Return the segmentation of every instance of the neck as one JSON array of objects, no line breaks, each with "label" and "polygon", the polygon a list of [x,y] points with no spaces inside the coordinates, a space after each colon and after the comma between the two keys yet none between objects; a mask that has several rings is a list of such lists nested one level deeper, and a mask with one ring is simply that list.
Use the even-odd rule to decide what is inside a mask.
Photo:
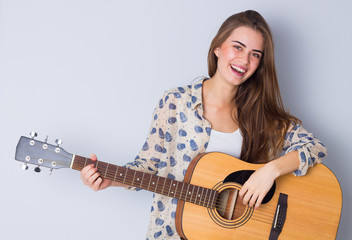
[{"label": "neck", "polygon": [[214,207],[216,202],[218,193],[214,190],[171,179],[127,168],[99,161],[92,161],[91,159],[75,155],[74,156],[72,165],[72,169],[80,171],[87,165],[92,164],[97,168],[101,175],[101,177],[127,185],[139,188],[177,199],[193,203],[202,206],[212,208]]},{"label": "neck", "polygon": [[212,78],[204,82],[203,93],[203,100],[206,104],[210,104],[219,108],[234,107],[234,98],[237,92],[238,86],[230,85],[232,84],[228,83],[224,80],[219,79],[217,76],[213,76]]}]

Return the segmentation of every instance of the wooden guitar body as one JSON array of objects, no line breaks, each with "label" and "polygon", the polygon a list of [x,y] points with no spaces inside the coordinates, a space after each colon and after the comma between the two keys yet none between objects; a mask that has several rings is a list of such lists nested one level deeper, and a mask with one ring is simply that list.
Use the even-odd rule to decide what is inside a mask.
[{"label": "wooden guitar body", "polygon": [[[223,240],[242,239],[277,239],[273,236],[269,238],[275,219],[280,192],[287,195],[287,201],[286,218],[283,223],[282,230],[278,235],[278,239],[335,239],[339,223],[342,203],[342,195],[339,183],[333,173],[323,164],[318,164],[309,170],[306,176],[298,177],[291,174],[277,179],[273,195],[267,203],[263,204],[256,210],[242,205],[238,198],[234,211],[239,211],[234,219],[226,219],[220,216],[216,209],[211,209],[180,200],[177,207],[176,218],[177,231],[183,239],[219,239]],[[240,189],[241,186],[235,183],[223,183],[224,179],[235,172],[257,169],[263,165],[247,163],[222,153],[211,153],[200,156],[192,162],[185,176],[185,182],[220,191],[229,188]]]}]

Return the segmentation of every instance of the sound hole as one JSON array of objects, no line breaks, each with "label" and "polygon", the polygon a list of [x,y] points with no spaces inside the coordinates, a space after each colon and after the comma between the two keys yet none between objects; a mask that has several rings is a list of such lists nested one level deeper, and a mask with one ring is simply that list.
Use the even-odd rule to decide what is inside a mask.
[{"label": "sound hole", "polygon": [[220,192],[218,196],[216,209],[219,215],[225,219],[228,220],[234,220],[238,218],[243,214],[246,209],[246,207],[239,198],[238,195],[239,190],[234,188],[227,188]]},{"label": "sound hole", "polygon": [[[239,170],[241,171],[234,172],[229,175],[225,178],[223,182],[225,183],[230,182],[239,183],[237,184],[243,185],[249,178],[254,172],[254,170]],[[274,182],[273,186],[271,188],[264,198],[262,202],[262,204],[265,204],[269,202],[272,198],[275,192],[276,187],[276,183]]]}]

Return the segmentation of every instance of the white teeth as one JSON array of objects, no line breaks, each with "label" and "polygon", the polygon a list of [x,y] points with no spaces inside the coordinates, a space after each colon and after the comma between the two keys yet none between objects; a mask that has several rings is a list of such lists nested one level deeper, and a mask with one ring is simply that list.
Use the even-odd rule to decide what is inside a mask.
[{"label": "white teeth", "polygon": [[245,73],[245,70],[233,65],[231,65],[232,68],[237,71],[241,73]]}]

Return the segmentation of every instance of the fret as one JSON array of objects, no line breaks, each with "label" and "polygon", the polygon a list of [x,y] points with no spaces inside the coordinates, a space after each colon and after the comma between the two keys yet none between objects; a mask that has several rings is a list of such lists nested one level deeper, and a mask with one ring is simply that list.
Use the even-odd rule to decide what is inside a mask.
[{"label": "fret", "polygon": [[212,193],[212,191],[210,191],[210,196],[208,198],[207,208],[209,208],[209,203]]},{"label": "fret", "polygon": [[136,171],[134,171],[134,177],[133,175],[131,186],[135,186],[133,184],[135,179]]},{"label": "fret", "polygon": [[183,182],[180,196],[179,198],[182,200],[183,200],[182,197],[183,190],[184,186],[185,183]]},{"label": "fret", "polygon": [[195,192],[196,188],[196,186],[194,185],[192,185],[192,196],[191,197],[192,201],[191,199],[192,203],[195,203],[196,201],[197,196]]},{"label": "fret", "polygon": [[104,178],[106,178],[107,170],[108,172],[109,163],[107,163],[106,172],[105,170]]},{"label": "fret", "polygon": [[172,189],[172,185],[173,181],[172,179],[171,182],[170,187],[168,192],[168,196],[170,196],[170,190]]},{"label": "fret", "polygon": [[210,189],[206,189],[206,190],[202,204],[202,206],[206,207],[206,200],[208,196],[208,190]]},{"label": "fret", "polygon": [[201,200],[203,196],[204,188],[202,186],[202,191],[201,196],[199,200],[199,205],[201,205]]},{"label": "fret", "polygon": [[135,171],[134,181],[133,185],[136,187],[139,187],[143,189],[142,183],[143,183],[142,177],[144,174],[144,172]]},{"label": "fret", "polygon": [[166,181],[167,181],[166,187],[167,185],[167,190],[166,188],[167,192],[166,195],[170,197],[171,197],[170,192],[173,188],[172,183],[173,185],[173,179],[168,179],[168,177]]},{"label": "fret", "polygon": [[[193,190],[192,191],[189,189],[188,190],[188,194],[190,197],[189,202],[192,202]],[[194,186],[192,185],[190,185],[189,188],[192,187]]]},{"label": "fret", "polygon": [[117,165],[115,172],[115,174],[113,180],[116,180],[116,176],[118,172],[119,167]]},{"label": "fret", "polygon": [[157,176],[153,175],[152,174],[151,183],[154,188],[155,189],[150,191],[156,192],[157,188],[157,185],[155,180],[157,179],[155,178],[159,178]]},{"label": "fret", "polygon": [[174,198],[176,198],[177,190],[179,182],[177,181],[176,187],[174,193],[175,191]]},{"label": "fret", "polygon": [[124,174],[123,170],[125,170],[125,168],[121,167],[119,167],[117,177],[120,179],[118,181],[121,183],[125,183],[123,182]]},{"label": "fret", "polygon": [[198,193],[199,191],[199,186],[197,186],[197,189],[196,198],[194,202],[196,204],[197,197],[199,197]]},{"label": "fret", "polygon": [[118,170],[118,172],[116,180],[121,183],[125,184],[125,175],[127,171],[127,168],[121,167],[119,167]]},{"label": "fret", "polygon": [[168,194],[170,190],[171,186],[171,181],[173,180],[166,178],[165,179],[164,184],[163,195],[168,196],[170,195]]},{"label": "fret", "polygon": [[192,202],[192,198],[194,194],[194,187],[196,186],[192,185],[191,187],[192,187],[191,197],[190,198],[190,202]]},{"label": "fret", "polygon": [[125,174],[123,182],[124,184],[125,182],[128,170],[128,168],[126,168]]},{"label": "fret", "polygon": [[98,162],[99,164],[98,160],[96,160],[96,164],[95,167],[98,168]]},{"label": "fret", "polygon": [[190,184],[186,184],[189,186],[187,186],[186,195],[185,201],[187,201],[187,197],[189,194],[188,190],[189,191]]},{"label": "fret", "polygon": [[88,166],[86,165],[87,161],[87,158],[85,158],[85,161],[84,166]]},{"label": "fret", "polygon": [[164,181],[163,188],[162,186],[161,194],[164,195],[163,192],[165,187],[166,179],[165,177]]},{"label": "fret", "polygon": [[160,177],[158,175],[157,178],[156,188],[155,192],[160,193],[156,190],[158,190],[158,184]]},{"label": "fret", "polygon": [[214,208],[216,205],[218,195],[217,192],[218,191],[212,190],[214,194],[211,204],[210,208]]},{"label": "fret", "polygon": [[141,189],[142,187],[142,186],[144,179],[145,172],[143,172],[142,178],[140,186]]},{"label": "fret", "polygon": [[150,175],[150,178],[148,186],[148,190],[150,190],[150,185],[152,177],[152,175]]}]

